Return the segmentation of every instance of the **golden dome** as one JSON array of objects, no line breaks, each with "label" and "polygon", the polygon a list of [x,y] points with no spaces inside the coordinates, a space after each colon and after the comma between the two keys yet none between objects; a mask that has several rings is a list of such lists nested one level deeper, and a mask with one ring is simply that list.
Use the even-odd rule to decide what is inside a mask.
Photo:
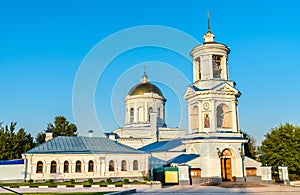
[{"label": "golden dome", "polygon": [[148,78],[146,74],[146,71],[144,71],[144,74],[141,80],[141,83],[140,83],[136,85],[129,91],[128,95],[144,95],[146,93],[153,93],[158,94],[158,95],[163,97],[163,95],[160,89],[156,86],[148,81]]},{"label": "golden dome", "polygon": [[149,82],[145,82],[147,83],[142,83],[138,84],[132,88],[129,92],[129,95],[142,95],[146,93],[153,93],[158,94],[158,95],[163,97],[163,95],[161,91],[158,87],[154,85]]}]

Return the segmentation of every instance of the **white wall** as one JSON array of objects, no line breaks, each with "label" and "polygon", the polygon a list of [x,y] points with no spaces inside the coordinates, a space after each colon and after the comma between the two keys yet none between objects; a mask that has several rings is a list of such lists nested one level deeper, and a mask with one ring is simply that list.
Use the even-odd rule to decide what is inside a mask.
[{"label": "white wall", "polygon": [[22,164],[14,164],[12,165],[0,165],[0,181],[18,180],[24,180],[24,165]]},{"label": "white wall", "polygon": [[[26,155],[26,157],[28,164],[26,167],[27,174],[25,179],[42,180],[55,179],[59,180],[78,179],[85,179],[89,178],[100,179],[104,179],[112,177],[124,178],[128,178],[141,177],[148,172],[149,157],[148,154],[34,154],[30,155]],[[43,162],[43,173],[36,173],[37,164],[38,160]],[[80,160],[82,164],[82,172],[75,172],[76,160]],[[57,169],[56,173],[50,173],[51,161],[56,161],[57,165]],[[69,161],[69,173],[64,173],[63,171],[64,161]],[[91,159],[94,163],[94,172],[88,172],[88,163]],[[109,171],[109,161],[112,160],[115,162],[115,171]],[[121,161],[125,160],[127,164],[127,171],[121,171]],[[138,161],[138,170],[133,170],[133,163],[134,159]]]}]

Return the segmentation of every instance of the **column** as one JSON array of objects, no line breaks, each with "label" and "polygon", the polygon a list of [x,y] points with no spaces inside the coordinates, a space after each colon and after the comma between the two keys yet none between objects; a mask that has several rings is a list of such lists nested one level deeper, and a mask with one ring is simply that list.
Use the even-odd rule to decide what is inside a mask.
[{"label": "column", "polygon": [[240,124],[239,120],[238,107],[238,102],[236,99],[235,103],[236,107],[236,116],[237,128],[237,132],[240,132]]},{"label": "column", "polygon": [[198,80],[197,75],[198,71],[197,64],[197,60],[195,57],[193,60],[193,81],[196,82]]},{"label": "column", "polygon": [[188,133],[191,134],[192,134],[192,128],[191,124],[192,120],[191,113],[191,105],[189,101],[188,106]]},{"label": "column", "polygon": [[221,61],[222,67],[221,65],[222,69],[222,79],[227,80],[228,80],[228,73],[227,64],[227,60],[226,56],[222,56]]},{"label": "column", "polygon": [[101,165],[100,170],[100,175],[103,176],[105,175],[105,160],[101,160],[100,164],[101,163],[100,167]]},{"label": "column", "polygon": [[217,128],[216,130],[216,115],[215,104],[216,100],[212,99],[211,100],[211,107],[210,122],[210,128],[209,132],[216,132]]},{"label": "column", "polygon": [[148,102],[145,102],[145,122],[148,123],[148,117],[149,119],[148,110]]},{"label": "column", "polygon": [[204,122],[203,118],[204,120],[202,109],[203,111],[202,106],[203,101],[202,103],[202,101],[198,101],[198,124],[199,122],[198,127],[199,125],[198,129],[198,133],[199,132],[203,133],[204,131]]},{"label": "column", "polygon": [[213,68],[212,55],[208,55],[209,59],[208,63],[209,65],[209,74],[210,74],[208,79],[213,79]]},{"label": "column", "polygon": [[231,115],[232,119],[231,122],[232,132],[238,132],[238,126],[237,115],[236,102],[235,100],[231,102]]},{"label": "column", "polygon": [[139,122],[137,121],[138,115],[137,117],[138,114],[136,102],[134,102],[134,121],[133,119],[134,123],[135,123]]}]

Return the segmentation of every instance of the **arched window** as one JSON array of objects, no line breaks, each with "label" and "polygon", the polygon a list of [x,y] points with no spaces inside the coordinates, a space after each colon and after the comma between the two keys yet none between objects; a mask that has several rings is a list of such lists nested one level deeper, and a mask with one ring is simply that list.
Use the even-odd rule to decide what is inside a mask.
[{"label": "arched window", "polygon": [[232,154],[230,150],[228,149],[224,149],[222,152],[222,156],[232,156]]},{"label": "arched window", "polygon": [[81,172],[81,161],[77,160],[79,161],[76,161],[76,168],[75,172]]},{"label": "arched window", "polygon": [[110,160],[109,163],[109,171],[115,171],[115,165],[113,164],[115,164],[113,160]]},{"label": "arched window", "polygon": [[121,171],[127,171],[127,164],[125,160],[122,160],[121,163]]},{"label": "arched window", "polygon": [[160,117],[161,115],[161,109],[160,106],[157,110],[158,115],[156,116]]},{"label": "arched window", "polygon": [[36,174],[37,173],[43,173],[43,162],[42,161],[38,161],[37,164]]},{"label": "arched window", "polygon": [[225,104],[220,104],[217,108],[217,128],[231,128],[231,124],[230,115],[229,107]]},{"label": "arched window", "polygon": [[198,106],[194,106],[192,110],[192,130],[196,131],[197,130],[199,129],[199,111]]},{"label": "arched window", "polygon": [[134,108],[131,108],[130,111],[130,123],[133,123],[134,121]]},{"label": "arched window", "polygon": [[135,160],[133,162],[133,170],[138,170],[138,162],[139,161]]},{"label": "arched window", "polygon": [[70,162],[66,161],[64,163],[64,173],[68,173],[69,171],[69,163]]},{"label": "arched window", "polygon": [[94,163],[91,159],[88,163],[88,172],[93,172],[94,170]]},{"label": "arched window", "polygon": [[222,70],[221,63],[222,56],[217,55],[213,55],[212,57],[213,71],[213,78],[221,78],[221,74]]},{"label": "arched window", "polygon": [[154,108],[150,107],[148,109],[148,120],[150,123],[150,113],[154,112],[153,111],[153,109]]},{"label": "arched window", "polygon": [[56,161],[52,161],[51,164],[50,173],[56,173],[57,164]]}]

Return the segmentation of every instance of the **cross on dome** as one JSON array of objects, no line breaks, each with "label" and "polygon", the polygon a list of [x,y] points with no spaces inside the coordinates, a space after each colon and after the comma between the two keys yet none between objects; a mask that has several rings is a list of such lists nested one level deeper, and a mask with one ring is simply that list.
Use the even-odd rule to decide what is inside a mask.
[{"label": "cross on dome", "polygon": [[147,83],[148,81],[148,77],[146,73],[146,66],[144,66],[144,74],[141,80],[141,83]]},{"label": "cross on dome", "polygon": [[210,16],[211,12],[209,11],[207,11],[208,19],[208,30],[206,34],[205,34],[203,38],[204,38],[204,42],[214,42],[214,36],[215,38],[214,34],[210,31]]}]

